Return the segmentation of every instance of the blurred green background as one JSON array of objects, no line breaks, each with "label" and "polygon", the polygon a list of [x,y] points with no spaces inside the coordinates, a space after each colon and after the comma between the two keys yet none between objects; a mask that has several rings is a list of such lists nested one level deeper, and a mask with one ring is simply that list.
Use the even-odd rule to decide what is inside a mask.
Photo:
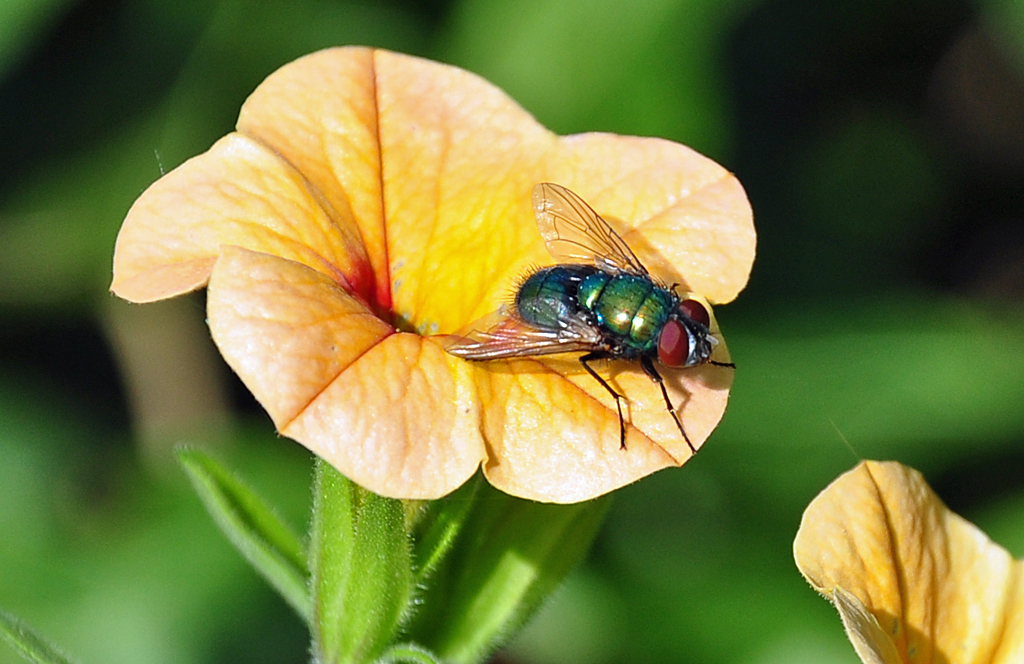
[{"label": "blurred green background", "polygon": [[[300,527],[305,524],[311,463],[300,446],[282,439],[215,354],[204,325],[202,296],[131,308],[107,295],[113,239],[129,205],[148,184],[231,129],[240,103],[265,75],[299,55],[333,44],[372,44],[457,64],[492,80],[558,133],[598,130],[666,137],[691,145],[735,171],[750,193],[759,232],[758,257],[748,290],[717,313],[738,368],[729,412],[703,452],[680,471],[666,471],[621,491],[589,560],[500,659],[513,663],[685,662],[714,664],[855,663],[834,610],[805,584],[792,563],[791,545],[803,508],[828,482],[863,458],[896,459],[921,470],[946,502],[1014,552],[1024,556],[1024,5],[1014,0],[969,1],[935,0],[461,0],[326,1],[0,0],[0,606],[19,615],[87,663],[304,662],[308,643],[301,624],[218,534],[171,458],[171,447],[182,440],[206,445],[238,467]],[[0,645],[0,664],[20,661]]]}]

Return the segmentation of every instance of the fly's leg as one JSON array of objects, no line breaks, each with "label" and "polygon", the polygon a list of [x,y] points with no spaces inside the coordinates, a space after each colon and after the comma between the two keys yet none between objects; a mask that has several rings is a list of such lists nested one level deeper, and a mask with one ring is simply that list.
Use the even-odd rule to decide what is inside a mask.
[{"label": "fly's leg", "polygon": [[709,364],[716,366],[726,367],[735,369],[736,365],[731,362],[721,362],[709,360]]},{"label": "fly's leg", "polygon": [[626,450],[624,418],[622,410],[621,401],[624,397],[616,392],[588,363],[594,360],[607,359],[611,357],[607,352],[601,351],[593,351],[580,357],[579,360],[584,369],[614,397],[618,411],[618,415],[620,424],[620,449]]},{"label": "fly's leg", "polygon": [[658,372],[652,361],[649,357],[643,356],[640,359],[641,365],[650,378],[658,384],[661,389],[666,405],[685,441],[693,454],[696,454],[696,450],[687,435],[676,410],[668,394],[662,377]]}]

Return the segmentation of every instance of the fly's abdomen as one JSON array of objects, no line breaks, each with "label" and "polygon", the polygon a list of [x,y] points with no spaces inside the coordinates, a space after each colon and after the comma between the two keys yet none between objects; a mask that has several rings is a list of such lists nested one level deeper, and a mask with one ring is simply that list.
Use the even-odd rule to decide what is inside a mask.
[{"label": "fly's abdomen", "polygon": [[560,265],[541,269],[533,273],[522,283],[517,292],[515,303],[519,316],[526,322],[539,328],[558,329],[563,326],[562,321],[577,314],[581,308],[579,293],[580,284],[587,276],[599,271],[594,267],[578,265]]}]

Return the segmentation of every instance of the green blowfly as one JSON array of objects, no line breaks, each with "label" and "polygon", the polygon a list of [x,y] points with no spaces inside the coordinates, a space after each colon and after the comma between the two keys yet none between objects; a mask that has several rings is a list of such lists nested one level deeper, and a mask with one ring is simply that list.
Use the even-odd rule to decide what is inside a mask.
[{"label": "green blowfly", "polygon": [[735,365],[710,359],[717,341],[710,331],[710,313],[702,302],[680,294],[653,278],[624,241],[583,199],[567,188],[553,183],[536,184],[532,195],[536,221],[549,253],[561,263],[532,271],[520,284],[513,301],[447,339],[447,352],[468,360],[489,360],[575,352],[585,353],[578,359],[585,370],[614,397],[618,409],[621,448],[625,448],[625,422],[622,409],[623,397],[589,363],[606,359],[638,361],[647,375],[660,386],[667,408],[691,451],[695,452],[654,362],[673,368],[693,367],[707,363],[731,368]]}]

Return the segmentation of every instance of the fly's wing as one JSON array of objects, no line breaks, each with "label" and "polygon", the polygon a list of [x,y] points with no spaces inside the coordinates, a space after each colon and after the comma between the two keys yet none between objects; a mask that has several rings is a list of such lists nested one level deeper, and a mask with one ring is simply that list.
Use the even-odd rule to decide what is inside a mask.
[{"label": "fly's wing", "polygon": [[537,224],[549,252],[556,260],[563,262],[591,264],[608,269],[647,276],[647,271],[621,237],[579,196],[565,187],[552,183],[540,183],[533,188],[532,198]]},{"label": "fly's wing", "polygon": [[567,317],[559,329],[543,329],[528,325],[516,315],[512,306],[504,305],[496,311],[455,334],[445,337],[441,342],[446,351],[455,356],[472,360],[488,360],[534,356],[595,350],[602,342],[600,333],[581,318]]}]

